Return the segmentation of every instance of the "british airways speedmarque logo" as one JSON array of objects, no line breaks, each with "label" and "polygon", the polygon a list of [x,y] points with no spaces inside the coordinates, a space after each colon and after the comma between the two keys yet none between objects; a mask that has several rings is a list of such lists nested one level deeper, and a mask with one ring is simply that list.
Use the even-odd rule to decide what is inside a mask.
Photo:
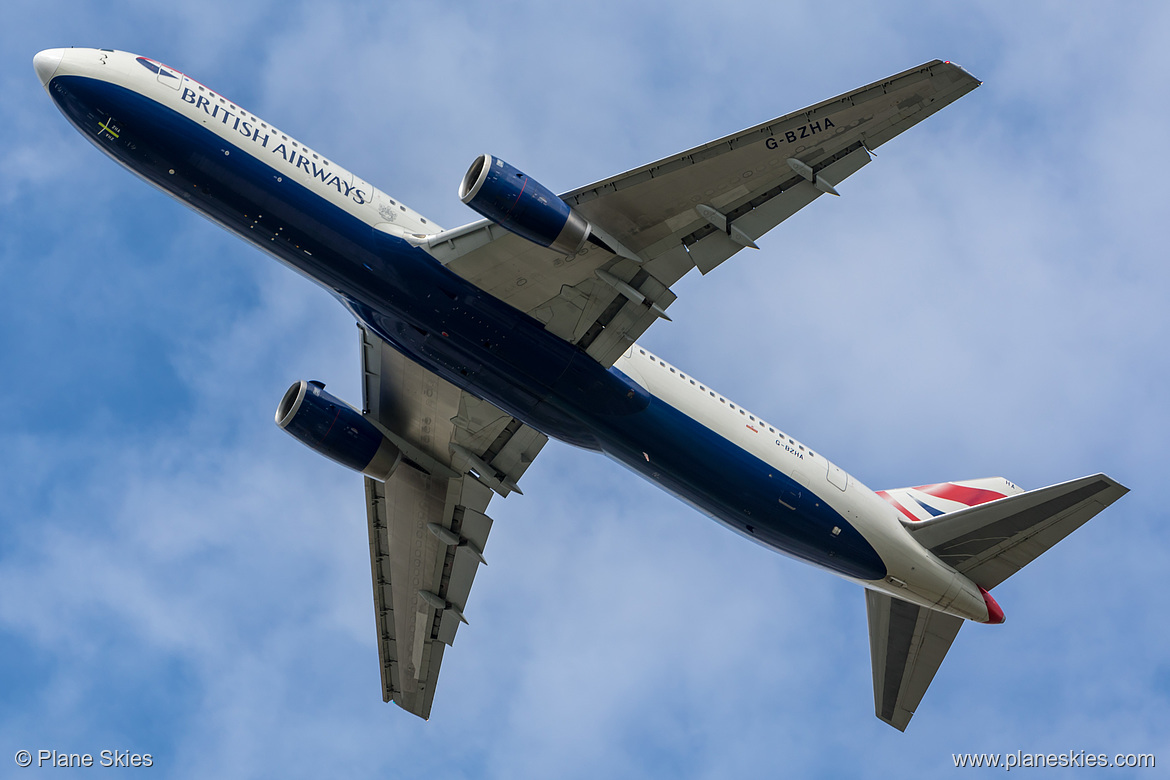
[{"label": "british airways speedmarque logo", "polygon": [[184,87],[181,96],[182,100],[202,110],[211,118],[217,119],[261,147],[281,157],[287,163],[301,169],[311,177],[320,180],[324,185],[334,187],[339,194],[352,200],[360,206],[371,201],[370,194],[347,182],[325,165],[320,165],[295,149],[291,149],[283,142],[273,147],[269,146],[270,134],[251,120],[211,101],[208,97],[198,94],[189,87]]}]

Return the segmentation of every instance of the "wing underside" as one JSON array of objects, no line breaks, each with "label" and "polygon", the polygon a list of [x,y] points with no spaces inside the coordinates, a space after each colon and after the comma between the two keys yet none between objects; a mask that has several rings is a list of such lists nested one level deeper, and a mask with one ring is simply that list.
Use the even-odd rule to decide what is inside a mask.
[{"label": "wing underside", "polygon": [[566,194],[561,197],[592,225],[603,245],[587,243],[574,255],[563,255],[530,242],[486,220],[430,236],[424,245],[436,259],[489,293],[543,322],[548,330],[578,346],[608,367],[676,300],[671,287],[694,267],[706,274],[824,193],[836,194],[836,185],[868,163],[872,150],[977,87],[979,82],[954,64],[934,61],[771,121]]},{"label": "wing underside", "polygon": [[437,678],[445,647],[453,644],[459,624],[466,622],[467,599],[478,568],[485,561],[483,551],[493,521],[484,513],[493,494],[508,495],[548,438],[486,403],[471,396],[410,361],[373,334],[361,328],[364,408],[367,416],[408,443],[426,465],[402,464],[385,483],[365,478],[375,617],[384,700],[426,719],[430,715]]}]

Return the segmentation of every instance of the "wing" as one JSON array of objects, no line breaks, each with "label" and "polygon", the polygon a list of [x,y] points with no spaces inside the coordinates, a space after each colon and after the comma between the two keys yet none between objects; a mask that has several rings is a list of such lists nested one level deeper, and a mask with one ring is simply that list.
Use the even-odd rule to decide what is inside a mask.
[{"label": "wing", "polygon": [[530,242],[486,220],[426,237],[424,245],[437,259],[484,290],[542,321],[547,329],[581,347],[605,366],[611,365],[676,299],[670,287],[695,266],[705,274],[824,193],[836,194],[835,185],[870,161],[870,151],[977,87],[981,83],[954,64],[934,61],[805,109],[569,193],[561,197],[591,224],[603,247],[589,242],[575,255],[564,256]]},{"label": "wing", "polygon": [[375,615],[384,702],[392,700],[407,711],[428,719],[444,648],[452,644],[464,614],[472,583],[493,521],[484,513],[493,494],[508,495],[548,438],[408,360],[372,333],[360,328],[363,369],[363,398],[366,415],[402,443],[406,460],[385,483],[365,479]]},{"label": "wing", "polygon": [[875,710],[877,717],[901,731],[905,730],[963,623],[962,619],[915,605],[874,591],[865,590],[874,688]]}]

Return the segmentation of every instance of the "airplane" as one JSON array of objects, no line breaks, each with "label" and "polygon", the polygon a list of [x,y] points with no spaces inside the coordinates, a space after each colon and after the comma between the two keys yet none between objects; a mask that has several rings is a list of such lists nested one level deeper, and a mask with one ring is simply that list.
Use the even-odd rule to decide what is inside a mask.
[{"label": "airplane", "polygon": [[302,443],[364,476],[374,608],[383,700],[429,720],[440,664],[468,610],[468,598],[493,521],[485,512],[492,497],[521,492],[517,483],[550,438],[607,455],[743,537],[861,585],[866,597],[876,717],[904,732],[963,622],[1003,623],[1004,612],[989,592],[1129,490],[1102,473],[1027,492],[1001,477],[872,491],[832,461],[637,343],[676,298],[670,287],[694,268],[705,275],[775,227],[867,165],[877,147],[978,87],[982,83],[952,62],[932,61],[798,111],[558,196],[496,155],[476,157],[459,186],[459,198],[483,218],[447,230],[208,87],[158,60],[110,49],[58,48],[35,54],[34,71],[59,110],[84,137],[121,166],[320,285],[352,313],[358,324],[364,395],[360,410],[327,392],[320,381],[297,381],[278,403],[275,423]]}]

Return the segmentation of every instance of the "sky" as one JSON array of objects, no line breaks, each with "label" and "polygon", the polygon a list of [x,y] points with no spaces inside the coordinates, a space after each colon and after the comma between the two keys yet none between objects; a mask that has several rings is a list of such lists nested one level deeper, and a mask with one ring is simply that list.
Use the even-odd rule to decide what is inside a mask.
[{"label": "sky", "polygon": [[[1170,764],[1170,641],[1163,590],[1170,554],[1164,471],[1170,452],[1170,280],[1165,233],[1170,178],[1163,140],[1170,115],[1166,86],[1170,7],[1157,3],[672,2],[561,4],[534,2],[15,2],[0,10],[0,80],[6,113],[0,158],[0,574],[0,768],[20,750],[149,752],[158,777],[754,777],[937,777],[954,770],[953,753],[1149,753]],[[362,479],[299,445],[271,422],[284,389],[299,379],[322,379],[336,395],[360,403],[358,337],[350,316],[321,290],[117,167],[74,132],[44,93],[31,68],[36,50],[73,45],[122,49],[168,62],[449,228],[475,219],[455,194],[466,166],[487,151],[564,192],[825,99],[937,57],[959,62],[985,84],[880,149],[873,163],[713,273],[681,280],[670,316],[641,339],[648,348],[829,457],[873,489],[1001,475],[1028,489],[1104,471],[1133,491],[995,591],[1008,622],[964,627],[905,735],[875,719],[864,603],[860,588],[746,542],[606,459],[551,442],[523,479],[524,495],[492,502],[495,523],[456,644],[446,652],[429,723],[380,701]],[[1153,776],[1156,771],[1079,769],[1086,774]]]}]

